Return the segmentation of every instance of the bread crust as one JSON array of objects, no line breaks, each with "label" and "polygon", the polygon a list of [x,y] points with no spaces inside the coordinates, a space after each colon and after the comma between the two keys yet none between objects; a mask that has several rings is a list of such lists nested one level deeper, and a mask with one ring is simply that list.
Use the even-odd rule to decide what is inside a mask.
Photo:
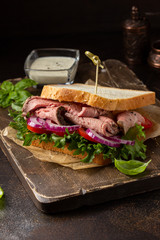
[{"label": "bread crust", "polygon": [[[75,158],[79,158],[80,160],[84,158],[84,157],[88,155],[87,154],[86,152],[83,156],[82,154],[78,155],[73,155],[74,151],[75,150],[70,151],[68,148],[68,144],[67,143],[65,147],[63,148],[65,149],[55,147],[54,144],[54,142],[47,142],[47,143],[43,141],[41,143],[39,139],[35,140],[33,140],[31,144],[33,146],[45,149],[45,150],[49,150],[58,152],[66,154],[71,156]],[[111,159],[105,159],[104,161],[103,156],[103,154],[98,154],[100,155],[95,155],[95,159],[94,157],[93,162],[99,165],[108,165],[112,163]]]},{"label": "bread crust", "polygon": [[[151,104],[155,104],[155,93],[151,91],[145,91],[131,90],[121,89],[121,93],[122,97],[120,98],[119,99],[118,95],[114,98],[107,98],[107,96],[103,97],[99,95],[94,94],[90,92],[86,92],[90,85],[80,84],[74,84],[74,87],[78,89],[69,88],[69,86],[65,87],[60,86],[56,85],[45,85],[42,90],[41,97],[61,101],[74,102],[86,104],[94,107],[99,108],[110,111],[122,111],[140,108]],[[113,91],[113,92],[118,90],[116,88],[112,88],[100,87],[101,89],[105,91],[105,89]],[[82,86],[86,86],[86,91],[81,90],[77,90]],[[127,91],[127,95],[132,95],[132,97],[127,97],[123,98],[123,94],[124,94],[124,96]],[[134,94],[135,92],[135,96],[133,96]]]}]

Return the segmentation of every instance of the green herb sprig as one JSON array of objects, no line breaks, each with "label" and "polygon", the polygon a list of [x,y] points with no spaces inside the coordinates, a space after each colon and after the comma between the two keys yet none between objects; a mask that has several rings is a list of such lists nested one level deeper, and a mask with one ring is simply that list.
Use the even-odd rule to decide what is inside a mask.
[{"label": "green herb sprig", "polygon": [[116,168],[121,172],[127,175],[133,176],[131,175],[136,175],[145,171],[146,168],[151,161],[150,159],[147,163],[146,161],[146,163],[141,161],[135,160],[131,160],[127,161],[123,160],[117,160],[116,158],[114,163]]},{"label": "green herb sprig", "polygon": [[30,79],[22,79],[14,85],[12,82],[7,80],[3,82],[0,86],[0,107],[5,108],[9,107],[10,105],[14,110],[19,111],[21,111],[22,106],[25,100],[32,95],[29,91],[26,90],[26,89],[35,85],[37,85],[38,84],[34,81]]},{"label": "green herb sprig", "polygon": [[2,188],[0,186],[0,197],[1,199],[4,194],[4,192]]}]

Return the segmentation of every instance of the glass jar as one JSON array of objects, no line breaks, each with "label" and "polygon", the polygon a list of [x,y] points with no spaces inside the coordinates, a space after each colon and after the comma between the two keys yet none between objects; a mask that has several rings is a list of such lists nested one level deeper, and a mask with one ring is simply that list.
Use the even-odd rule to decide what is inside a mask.
[{"label": "glass jar", "polygon": [[148,61],[149,65],[156,68],[160,68],[160,40],[158,40],[154,42],[153,43],[151,47],[151,50],[148,57]]},{"label": "glass jar", "polygon": [[24,71],[25,69],[26,76],[33,80],[34,80],[39,84],[72,84],[74,81],[75,76],[77,71],[80,55],[79,50],[75,49],[57,48],[46,48],[42,49],[34,49],[27,57],[24,66]]}]

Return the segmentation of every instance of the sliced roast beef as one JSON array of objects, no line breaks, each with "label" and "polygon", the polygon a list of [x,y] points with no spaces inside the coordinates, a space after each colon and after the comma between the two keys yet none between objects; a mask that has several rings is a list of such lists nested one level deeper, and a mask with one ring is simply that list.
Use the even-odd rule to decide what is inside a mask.
[{"label": "sliced roast beef", "polygon": [[65,113],[65,115],[72,123],[80,125],[85,128],[89,128],[94,130],[98,133],[102,134],[106,136],[112,136],[113,134],[108,131],[110,128],[109,124],[107,123],[109,122],[104,122],[99,119],[87,117],[81,117],[75,116],[70,113]]},{"label": "sliced roast beef", "polygon": [[29,97],[25,102],[22,109],[23,114],[21,114],[25,117],[26,116],[28,112],[32,112],[36,110],[36,109],[43,108],[51,106],[55,107],[59,106],[63,106],[66,110],[74,115],[78,115],[77,114],[82,117],[97,117],[101,115],[107,115],[110,113],[107,111],[96,108],[87,106],[84,107],[82,104],[79,103],[61,102],[55,100],[45,99],[47,98],[42,98],[38,96],[31,96],[33,97]]},{"label": "sliced roast beef", "polygon": [[42,108],[50,106],[55,106],[55,107],[63,105],[63,104],[57,101],[52,100],[39,97],[40,96],[31,96],[33,97],[29,97],[25,102],[23,106],[22,111],[23,113],[21,114],[25,117],[26,116],[28,112],[30,112],[34,111],[39,108]]},{"label": "sliced roast beef", "polygon": [[117,120],[117,124],[123,129],[124,133],[128,133],[127,132],[130,128],[135,126],[135,124],[141,125],[141,123],[145,123],[145,119],[144,118],[140,113],[133,111],[125,111],[127,112],[123,112],[119,114],[118,113]]},{"label": "sliced roast beef", "polygon": [[110,113],[110,112],[100,109],[92,107],[86,106],[84,107],[81,108],[83,109],[79,112],[78,116],[81,117],[94,117],[92,118],[99,117],[101,115],[107,115],[107,117]]},{"label": "sliced roast beef", "polygon": [[22,110],[23,112],[22,114],[25,118],[28,112],[35,113],[36,116],[45,119],[49,119],[56,123],[60,125],[66,125],[70,123],[66,121],[66,116],[72,123],[81,125],[86,128],[90,128],[98,132],[107,136],[116,135],[119,131],[119,127],[123,129],[124,133],[125,133],[132,127],[137,123],[138,124],[144,123],[145,121],[142,115],[137,112],[133,111],[128,111],[118,114],[117,119],[117,123],[113,120],[114,118],[111,112],[81,104],[77,103],[67,102],[61,102],[54,100],[43,98],[36,96],[32,96],[27,99],[23,106]]},{"label": "sliced roast beef", "polygon": [[82,105],[78,103],[63,103],[63,107],[67,110],[66,111],[72,114],[77,116],[81,111],[82,109]]},{"label": "sliced roast beef", "polygon": [[36,117],[39,117],[43,119],[47,119],[51,120],[57,124],[60,125],[68,125],[68,124],[64,117],[66,111],[64,107],[60,106],[58,107],[51,107],[41,108],[35,111],[35,113],[34,113]]},{"label": "sliced roast beef", "polygon": [[107,123],[108,124],[108,128],[107,128],[109,132],[113,135],[116,135],[119,131],[119,127],[118,126],[113,119],[110,118],[105,116],[99,116],[99,119],[103,122]]}]

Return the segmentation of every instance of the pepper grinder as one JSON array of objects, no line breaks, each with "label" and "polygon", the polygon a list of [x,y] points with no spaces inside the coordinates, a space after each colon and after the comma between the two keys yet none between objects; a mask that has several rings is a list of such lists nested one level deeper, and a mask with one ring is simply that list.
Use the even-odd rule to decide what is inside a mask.
[{"label": "pepper grinder", "polygon": [[123,26],[123,34],[124,50],[124,54],[126,61],[130,64],[135,64],[142,63],[145,59],[146,61],[148,53],[149,45],[149,24],[146,18],[140,16],[139,11],[137,7],[133,6],[132,9],[131,14],[131,18],[124,21]]}]

